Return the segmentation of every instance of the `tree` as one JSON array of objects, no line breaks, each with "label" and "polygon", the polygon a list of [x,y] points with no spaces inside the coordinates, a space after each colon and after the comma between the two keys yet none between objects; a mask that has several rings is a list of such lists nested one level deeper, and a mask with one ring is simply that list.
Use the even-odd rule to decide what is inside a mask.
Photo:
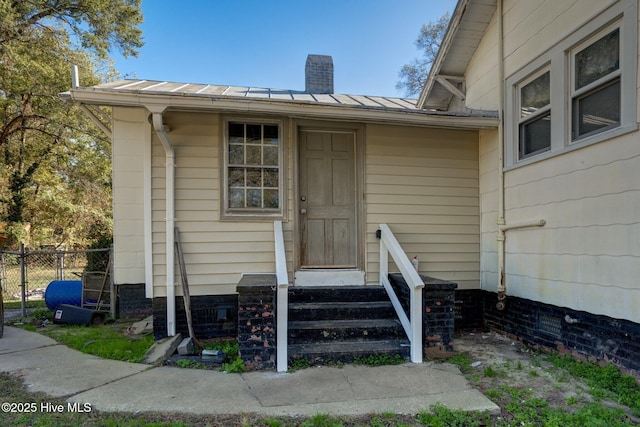
[{"label": "tree", "polygon": [[0,135],[0,214],[0,220],[14,241],[32,237],[32,243],[74,243],[108,231],[111,226],[110,203],[110,145],[105,135],[74,105],[65,103],[56,95],[70,87],[70,64],[78,64],[83,71],[83,84],[97,84],[114,71],[108,60],[109,49],[118,48],[125,55],[137,55],[136,48],[142,45],[140,31],[137,27],[141,21],[140,0],[24,0],[16,1],[0,0]]},{"label": "tree", "polygon": [[448,27],[450,16],[448,12],[436,20],[422,26],[419,36],[415,42],[416,48],[422,52],[422,56],[409,64],[405,64],[401,69],[399,73],[399,80],[396,85],[396,89],[403,92],[407,97],[414,97],[419,95],[421,90],[424,85],[433,62],[436,56],[445,33]]}]

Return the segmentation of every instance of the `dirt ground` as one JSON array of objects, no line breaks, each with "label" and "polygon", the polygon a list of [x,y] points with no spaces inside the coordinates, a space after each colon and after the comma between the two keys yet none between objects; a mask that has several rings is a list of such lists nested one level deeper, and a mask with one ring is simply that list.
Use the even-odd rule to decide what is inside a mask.
[{"label": "dirt ground", "polygon": [[[491,395],[490,390],[497,390],[505,387],[522,388],[528,389],[531,393],[529,397],[536,397],[547,401],[551,407],[567,407],[567,401],[583,403],[593,402],[593,398],[589,393],[589,387],[582,382],[567,374],[557,369],[549,362],[545,360],[545,355],[529,349],[520,343],[496,333],[468,333],[455,337],[454,348],[457,352],[469,354],[472,365],[472,371],[467,375],[470,381],[485,394]],[[493,399],[498,404],[497,399]]]}]

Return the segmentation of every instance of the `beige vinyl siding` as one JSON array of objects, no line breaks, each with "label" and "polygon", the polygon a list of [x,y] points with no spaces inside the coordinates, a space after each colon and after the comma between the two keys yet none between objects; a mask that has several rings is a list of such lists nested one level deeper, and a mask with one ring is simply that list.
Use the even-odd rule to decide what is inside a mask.
[{"label": "beige vinyl siding", "polygon": [[496,131],[480,131],[479,138],[479,160],[480,170],[479,174],[480,180],[479,186],[480,198],[481,231],[480,244],[481,257],[480,261],[481,279],[481,288],[485,290],[496,291],[498,283],[498,255],[497,250],[498,188],[499,183],[498,168],[498,135]]},{"label": "beige vinyl siding", "polygon": [[615,2],[614,0],[568,0],[564,1],[552,0],[537,1],[525,0],[505,0],[504,5],[504,37],[505,77],[510,75],[550,48],[560,40],[572,33],[582,25]]},{"label": "beige vinyl siding", "polygon": [[[176,224],[180,229],[183,250],[191,295],[218,295],[235,293],[235,287],[243,273],[273,273],[275,269],[273,221],[268,220],[250,221],[220,221],[221,171],[222,160],[221,137],[222,118],[217,114],[186,112],[171,112],[164,115],[166,124],[170,126],[169,138],[175,150],[176,162],[175,178]],[[154,291],[156,296],[166,296],[165,282],[165,153],[155,134],[153,140],[153,259]],[[285,222],[284,226],[288,261],[291,262],[292,235],[290,225]],[[175,283],[180,284],[179,272],[176,268]],[[181,296],[181,286],[177,287],[176,294]]]},{"label": "beige vinyl siding", "polygon": [[143,175],[144,153],[144,141],[150,137],[150,127],[146,121],[146,110],[130,108],[113,108],[112,116],[113,120],[113,204],[118,207],[114,212],[114,283],[119,284],[145,283],[144,244],[144,179]]},{"label": "beige vinyl siding", "polygon": [[497,23],[497,17],[495,13],[485,33],[469,64],[465,73],[466,91],[466,96],[465,103],[468,108],[486,110],[497,110],[499,106],[499,71],[498,73],[499,60]]},{"label": "beige vinyl siding", "polygon": [[[421,273],[458,282],[460,289],[475,288],[479,286],[479,213],[478,190],[478,147],[477,132],[376,125],[368,125],[366,131],[366,184],[367,282],[373,283],[378,280],[379,241],[374,237],[380,223],[387,223],[409,257],[419,256]],[[398,271],[392,262],[389,271]]]},{"label": "beige vinyl siding", "polygon": [[640,266],[640,183],[637,178],[640,167],[640,148],[637,133],[587,147],[581,150],[547,160],[542,164],[531,165],[506,172],[506,222],[541,218],[547,220],[547,225],[540,229],[508,232],[506,242],[506,276],[508,293],[557,305],[639,322],[640,318],[637,308],[640,303],[639,281]]}]

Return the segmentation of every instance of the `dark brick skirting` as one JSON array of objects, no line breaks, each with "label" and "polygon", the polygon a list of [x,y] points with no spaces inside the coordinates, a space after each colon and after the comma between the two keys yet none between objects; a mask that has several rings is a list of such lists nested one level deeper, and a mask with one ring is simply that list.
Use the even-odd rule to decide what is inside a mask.
[{"label": "dark brick skirting", "polygon": [[238,340],[240,356],[249,370],[276,370],[276,301],[277,295],[276,276],[272,274],[262,274],[258,275],[244,275],[237,286],[238,296]]},{"label": "dark brick skirting", "polygon": [[455,318],[454,327],[456,332],[475,331],[479,331],[484,329],[484,317],[483,313],[484,307],[484,291],[477,289],[472,289],[468,290],[455,290]]},{"label": "dark brick skirting", "polygon": [[[455,290],[458,284],[420,275],[425,285],[422,292],[423,298],[422,308],[423,312],[423,338],[424,356],[429,357],[435,357],[453,350],[452,346],[454,337],[455,301]],[[394,273],[389,275],[390,282],[408,316],[408,308],[410,301],[410,292],[401,274]]]},{"label": "dark brick skirting", "polygon": [[118,316],[122,318],[141,318],[146,317],[152,314],[152,301],[150,298],[146,298],[145,289],[145,283],[140,284],[123,284],[117,286],[118,292]]},{"label": "dark brick skirting", "polygon": [[508,296],[506,300],[506,308],[503,312],[496,309],[497,293],[484,292],[484,316],[486,326],[492,330],[503,333],[531,347],[571,354],[582,359],[601,363],[610,362],[637,376],[640,371],[640,324],[632,322],[555,306],[516,297]]},{"label": "dark brick skirting", "polygon": [[[219,295],[217,296],[191,296],[192,321],[196,338],[203,339],[236,337],[238,329],[238,299],[236,295]],[[166,297],[153,298],[154,336],[156,340],[167,337]],[[189,337],[183,297],[176,297],[176,332]]]}]

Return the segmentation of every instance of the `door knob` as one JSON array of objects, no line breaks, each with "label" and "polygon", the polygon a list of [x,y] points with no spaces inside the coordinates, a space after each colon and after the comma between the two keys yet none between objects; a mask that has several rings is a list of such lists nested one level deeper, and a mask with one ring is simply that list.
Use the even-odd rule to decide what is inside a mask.
[{"label": "door knob", "polygon": [[305,208],[301,208],[300,211],[301,214],[305,214],[307,213],[307,209]]}]

